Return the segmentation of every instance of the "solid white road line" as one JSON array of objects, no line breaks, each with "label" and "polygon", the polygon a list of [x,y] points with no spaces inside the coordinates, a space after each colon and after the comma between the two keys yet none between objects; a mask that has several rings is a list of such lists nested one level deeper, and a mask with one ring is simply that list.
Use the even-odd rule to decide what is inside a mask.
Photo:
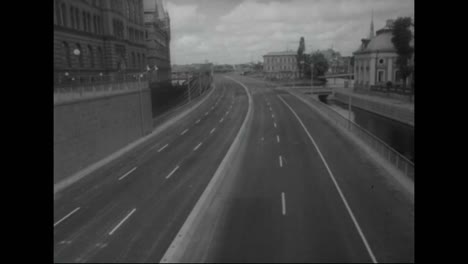
[{"label": "solid white road line", "polygon": [[335,178],[328,165],[316,143],[301,120],[296,113],[288,103],[281,97],[277,95],[280,100],[289,108],[301,125],[311,141],[318,152],[320,157],[326,168],[330,177],[342,200],[361,238],[367,250],[370,257],[374,263],[378,263],[368,243],[366,238],[363,233],[350,207]]},{"label": "solid white road line", "polygon": [[135,208],[123,219],[122,219],[120,223],[116,226],[115,226],[113,230],[112,229],[110,233],[109,231],[109,235],[112,235],[123,223],[124,222],[136,211],[136,208]]},{"label": "solid white road line", "polygon": [[160,152],[168,146],[168,144],[165,145],[161,148],[157,151]]},{"label": "solid white road line", "polygon": [[280,143],[280,139],[278,135],[276,136],[277,138],[277,142]]},{"label": "solid white road line", "polygon": [[282,214],[285,215],[286,215],[286,207],[285,194],[286,193],[282,192]]},{"label": "solid white road line", "polygon": [[211,135],[215,130],[217,128],[213,128],[210,132]]},{"label": "solid white road line", "polygon": [[274,126],[276,129],[277,126],[275,122],[274,121]]},{"label": "solid white road line", "polygon": [[279,158],[279,162],[281,168],[282,166],[282,157],[280,154]]},{"label": "solid white road line", "polygon": [[179,168],[178,164],[169,174],[169,175],[166,176],[166,180],[167,179],[172,176],[172,174]]},{"label": "solid white road line", "polygon": [[63,221],[74,213],[80,209],[80,207],[79,207],[75,209],[64,217],[58,221],[54,224],[54,227],[58,225],[59,223]]},{"label": "solid white road line", "polygon": [[118,179],[119,181],[124,178],[138,168],[136,167],[135,167],[129,171]]},{"label": "solid white road line", "polygon": [[201,142],[192,150],[195,151],[202,145],[202,142]]},{"label": "solid white road line", "polygon": [[184,135],[188,130],[189,129],[185,129],[180,135]]},{"label": "solid white road line", "polygon": [[197,125],[200,121],[200,119],[196,121],[196,123]]}]

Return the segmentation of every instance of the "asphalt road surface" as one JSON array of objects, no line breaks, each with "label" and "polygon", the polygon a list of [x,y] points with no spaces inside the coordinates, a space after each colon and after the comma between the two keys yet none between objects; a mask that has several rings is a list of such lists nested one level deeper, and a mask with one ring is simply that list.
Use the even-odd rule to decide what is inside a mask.
[{"label": "asphalt road surface", "polygon": [[164,133],[160,135],[147,147],[132,157],[99,175],[89,176],[66,189],[54,201],[54,262],[158,262],[178,231],[211,178],[239,130],[248,108],[247,94],[240,85],[218,76],[215,80],[215,92],[202,106]]},{"label": "asphalt road surface", "polygon": [[249,132],[246,154],[243,159],[229,204],[215,240],[207,262],[397,262],[414,262],[414,206],[388,179],[381,170],[347,139],[341,135],[311,108],[289,93],[276,90],[260,81],[240,76],[236,78],[250,88],[254,103],[253,125]]},{"label": "asphalt road surface", "polygon": [[[242,76],[230,75],[248,87],[253,99],[253,120],[247,134],[247,150],[243,157],[224,210],[222,221],[217,226],[216,235],[212,240],[206,262],[414,262],[414,206],[389,180],[381,169],[302,101],[283,91],[278,91],[261,81]],[[248,109],[248,99],[244,89],[237,82],[216,75],[214,94],[202,106],[161,135],[138,153],[110,169],[76,183],[62,192],[54,202],[54,262],[159,262],[210,180],[238,132]]]}]

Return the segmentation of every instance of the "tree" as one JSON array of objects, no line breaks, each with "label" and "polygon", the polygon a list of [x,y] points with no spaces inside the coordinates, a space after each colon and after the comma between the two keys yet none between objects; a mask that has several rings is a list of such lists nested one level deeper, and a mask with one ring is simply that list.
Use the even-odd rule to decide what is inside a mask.
[{"label": "tree", "polygon": [[313,75],[314,79],[316,79],[321,76],[322,76],[327,72],[329,67],[328,62],[324,55],[318,51],[317,51],[310,56],[310,61],[313,65]]},{"label": "tree", "polygon": [[297,64],[299,71],[299,77],[300,79],[303,75],[303,70],[302,66],[301,61],[304,61],[304,57],[305,45],[304,37],[301,37],[300,40],[299,46],[297,52]]},{"label": "tree", "polygon": [[403,80],[403,87],[406,88],[406,80],[409,75],[413,72],[413,67],[409,65],[409,60],[410,60],[415,49],[410,46],[410,42],[413,36],[409,26],[413,25],[410,17],[400,17],[394,22],[392,32],[393,36],[391,40],[395,48],[398,55],[396,62],[400,72],[400,75]]}]

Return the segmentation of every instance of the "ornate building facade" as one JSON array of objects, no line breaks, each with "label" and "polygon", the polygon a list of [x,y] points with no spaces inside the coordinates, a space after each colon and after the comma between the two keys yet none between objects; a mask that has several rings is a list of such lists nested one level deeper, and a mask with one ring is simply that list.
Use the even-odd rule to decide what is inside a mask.
[{"label": "ornate building facade", "polygon": [[143,0],[54,0],[54,80],[61,80],[64,76],[71,77],[91,78],[94,76],[141,72],[146,69],[147,61],[147,49],[145,39],[145,28],[144,23]]},{"label": "ornate building facade", "polygon": [[[145,36],[148,51],[147,56],[149,69],[153,72],[156,78],[152,80],[160,82],[170,81],[171,77],[170,43],[171,36],[170,27],[170,20],[168,12],[164,8],[162,0],[144,0],[144,14]],[[154,72],[156,68],[158,70]]]},{"label": "ornate building facade", "polygon": [[[396,50],[391,40],[393,35],[392,31],[393,25],[393,20],[387,20],[385,27],[377,31],[375,37],[373,31],[373,22],[371,22],[371,31],[368,39],[361,39],[361,44],[358,50],[353,53],[354,57],[354,85],[356,90],[372,90],[372,87],[384,86],[389,82],[398,86],[402,84],[398,68],[396,64],[397,55]],[[410,45],[414,47],[414,37],[410,43]],[[407,86],[410,82],[412,76],[407,79]]]}]

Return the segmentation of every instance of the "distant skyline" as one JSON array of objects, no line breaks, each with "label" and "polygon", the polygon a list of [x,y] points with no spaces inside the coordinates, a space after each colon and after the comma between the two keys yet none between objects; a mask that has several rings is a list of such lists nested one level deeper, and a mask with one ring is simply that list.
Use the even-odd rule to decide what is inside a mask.
[{"label": "distant skyline", "polygon": [[350,56],[359,47],[361,39],[369,35],[372,9],[374,14],[374,31],[384,27],[386,19],[395,19],[401,16],[409,16],[414,18],[414,0],[253,0],[165,0],[165,7],[168,11],[171,19],[171,64],[181,64],[202,63],[206,60],[218,64],[237,64],[241,63],[263,61],[262,55],[272,51],[297,50],[301,35],[305,38],[306,52],[310,54],[312,50],[333,48],[344,56]]}]

